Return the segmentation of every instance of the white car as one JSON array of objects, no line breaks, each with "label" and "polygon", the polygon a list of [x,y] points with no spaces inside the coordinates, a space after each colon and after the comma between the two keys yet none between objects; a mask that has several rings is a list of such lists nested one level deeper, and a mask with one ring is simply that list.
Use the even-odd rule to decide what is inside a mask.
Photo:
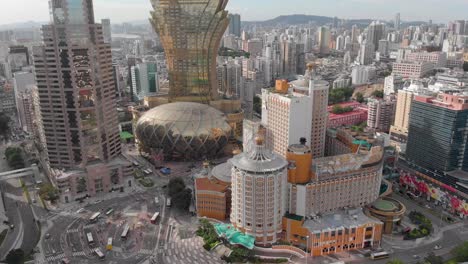
[{"label": "white car", "polygon": [[435,245],[434,248],[434,250],[439,250],[443,247],[440,245]]}]

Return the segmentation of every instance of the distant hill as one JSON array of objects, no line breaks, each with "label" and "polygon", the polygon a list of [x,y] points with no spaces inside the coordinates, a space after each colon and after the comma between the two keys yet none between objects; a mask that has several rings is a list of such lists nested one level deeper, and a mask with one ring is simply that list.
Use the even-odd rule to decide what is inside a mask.
[{"label": "distant hill", "polygon": [[[321,25],[332,23],[334,18],[330,17],[322,16],[311,15],[297,14],[292,15],[283,15],[269,20],[261,21],[244,21],[241,23],[245,26],[249,26],[256,25],[266,27],[271,27],[279,25],[292,25],[307,24],[311,22]],[[357,25],[366,26],[370,24],[375,19],[346,19],[346,24],[351,25]],[[426,23],[422,21],[413,21],[409,22],[402,22],[403,26],[420,25]],[[389,23],[391,22],[383,21]]]},{"label": "distant hill", "polygon": [[48,22],[42,22],[30,21],[26,21],[28,22],[23,22],[15,23],[0,25],[0,30],[9,30],[20,29],[35,28],[39,28],[43,25],[48,24]]}]

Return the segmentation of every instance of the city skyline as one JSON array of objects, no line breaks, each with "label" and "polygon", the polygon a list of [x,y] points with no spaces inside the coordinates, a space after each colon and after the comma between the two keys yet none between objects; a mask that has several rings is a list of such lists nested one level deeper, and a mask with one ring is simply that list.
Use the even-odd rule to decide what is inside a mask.
[{"label": "city skyline", "polygon": [[[460,0],[450,0],[450,6],[447,5],[447,1],[431,0],[427,1],[415,0],[407,1],[395,0],[391,3],[384,1],[362,0],[333,0],[329,1],[319,0],[312,5],[306,0],[292,0],[293,3],[286,5],[279,1],[266,5],[265,0],[260,0],[255,2],[244,0],[230,0],[227,9],[230,13],[240,13],[243,21],[259,21],[271,19],[281,15],[302,14],[312,15],[333,16],[349,19],[375,19],[394,20],[394,13],[401,12],[402,21],[427,21],[431,19],[437,23],[444,23],[454,19],[464,19],[466,16],[463,11],[468,9],[468,2]],[[116,23],[132,21],[142,21],[150,18],[151,5],[149,0],[95,0],[96,19],[109,18]],[[28,21],[43,22],[49,21],[48,12],[48,0],[19,0],[14,2],[2,3],[2,10],[9,11],[0,13],[0,25],[4,25]],[[424,4],[424,12],[420,12],[421,5]],[[439,10],[447,10],[443,14]],[[347,11],[353,9],[353,14]],[[259,15],[258,10],[263,10]],[[23,9],[26,5],[29,9]],[[361,7],[356,10],[356,6]]]}]

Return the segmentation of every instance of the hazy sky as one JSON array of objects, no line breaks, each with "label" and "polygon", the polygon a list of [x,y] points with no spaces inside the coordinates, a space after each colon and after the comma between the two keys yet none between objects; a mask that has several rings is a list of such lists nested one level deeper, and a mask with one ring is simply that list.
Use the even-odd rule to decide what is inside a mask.
[{"label": "hazy sky", "polygon": [[[263,20],[286,14],[308,14],[313,15],[336,16],[343,18],[375,18],[392,19],[395,12],[400,12],[403,20],[427,20],[432,19],[436,22],[445,22],[456,19],[468,19],[468,0],[230,0],[228,8],[231,12],[240,13],[243,20]],[[101,18],[109,17],[113,22],[118,22],[147,19],[149,10],[151,9],[150,0],[94,0],[96,17]],[[0,24],[28,21],[48,21],[48,0],[0,0]]]}]

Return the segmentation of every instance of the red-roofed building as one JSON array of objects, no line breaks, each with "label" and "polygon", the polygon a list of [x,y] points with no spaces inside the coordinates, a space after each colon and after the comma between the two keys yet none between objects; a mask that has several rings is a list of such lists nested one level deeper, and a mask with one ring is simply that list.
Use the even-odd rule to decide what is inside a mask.
[{"label": "red-roofed building", "polygon": [[328,128],[334,128],[344,126],[350,126],[359,124],[367,121],[368,115],[368,109],[366,105],[363,105],[358,102],[345,102],[347,103],[337,104],[343,108],[352,107],[353,111],[340,114],[336,114],[332,113],[334,105],[328,107],[329,116],[328,121]]}]

